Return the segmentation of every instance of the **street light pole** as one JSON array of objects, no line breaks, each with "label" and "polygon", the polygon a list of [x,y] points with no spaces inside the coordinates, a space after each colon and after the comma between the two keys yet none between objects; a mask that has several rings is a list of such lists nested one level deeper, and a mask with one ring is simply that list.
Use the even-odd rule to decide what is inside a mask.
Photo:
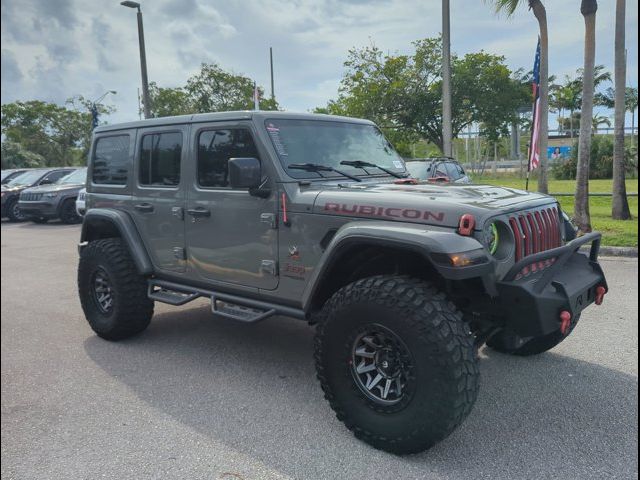
[{"label": "street light pole", "polygon": [[114,94],[118,93],[114,90],[109,90],[97,99],[92,102],[91,103],[92,125],[92,130],[98,126],[99,120],[98,104],[109,94]]},{"label": "street light pole", "polygon": [[141,9],[139,3],[132,1],[122,1],[121,4],[126,7],[137,9],[137,21],[138,27],[139,47],[141,68],[142,84],[142,97],[144,113],[144,118],[150,118],[151,114],[151,110],[146,61],[145,43],[144,38],[143,22]]},{"label": "street light pole", "polygon": [[443,105],[442,120],[443,154],[448,157],[452,157],[452,121],[451,98],[451,66],[450,43],[450,0],[442,0],[442,78],[443,82],[442,89],[442,107]]}]

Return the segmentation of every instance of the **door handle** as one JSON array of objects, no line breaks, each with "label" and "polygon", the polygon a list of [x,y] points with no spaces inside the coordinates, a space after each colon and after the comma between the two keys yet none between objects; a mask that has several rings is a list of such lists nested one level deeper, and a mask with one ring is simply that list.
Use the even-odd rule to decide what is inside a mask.
[{"label": "door handle", "polygon": [[134,205],[134,208],[139,211],[147,213],[150,213],[154,211],[154,207],[152,204],[148,203],[140,203],[142,204],[138,204]]},{"label": "door handle", "polygon": [[188,214],[194,217],[208,217],[212,216],[210,210],[202,207],[195,207],[197,208],[192,208],[187,210]]}]

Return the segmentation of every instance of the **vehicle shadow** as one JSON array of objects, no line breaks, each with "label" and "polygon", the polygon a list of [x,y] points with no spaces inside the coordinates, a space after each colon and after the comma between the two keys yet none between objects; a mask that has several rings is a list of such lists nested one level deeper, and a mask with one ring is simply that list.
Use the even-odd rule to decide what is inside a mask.
[{"label": "vehicle shadow", "polygon": [[213,317],[206,306],[157,314],[148,330],[138,337],[112,344],[92,335],[84,341],[85,350],[96,364],[130,388],[143,401],[201,433],[222,442],[293,478],[615,478],[627,476],[637,468],[637,420],[637,377],[554,353],[526,359],[509,357],[483,349],[481,353],[481,392],[472,414],[454,434],[429,451],[415,456],[399,457],[380,452],[355,439],[332,414],[316,381],[312,356],[314,331],[303,322],[277,317],[252,326]]}]

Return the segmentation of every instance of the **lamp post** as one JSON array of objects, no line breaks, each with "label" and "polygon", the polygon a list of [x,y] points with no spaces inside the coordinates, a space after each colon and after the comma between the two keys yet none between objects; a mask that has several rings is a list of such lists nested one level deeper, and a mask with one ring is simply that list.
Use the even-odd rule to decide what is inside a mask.
[{"label": "lamp post", "polygon": [[452,157],[452,122],[451,99],[451,66],[450,43],[450,4],[449,0],[442,0],[442,50],[443,54],[442,65],[442,107],[443,105],[442,120],[443,154],[448,157]]},{"label": "lamp post", "polygon": [[150,100],[148,83],[146,59],[143,25],[142,14],[139,3],[127,0],[120,3],[122,5],[129,8],[133,8],[137,9],[137,14],[138,32],[142,82],[142,98],[145,118],[150,118]]},{"label": "lamp post", "polygon": [[114,94],[118,93],[114,90],[108,90],[96,100],[92,101],[91,105],[92,123],[92,130],[96,128],[98,125],[99,118],[99,114],[97,105],[109,94]]}]

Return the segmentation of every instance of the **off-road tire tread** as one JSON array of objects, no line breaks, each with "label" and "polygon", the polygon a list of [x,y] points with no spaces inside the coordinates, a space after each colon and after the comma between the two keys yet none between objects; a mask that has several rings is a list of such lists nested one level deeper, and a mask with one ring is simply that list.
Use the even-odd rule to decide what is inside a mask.
[{"label": "off-road tire tread", "polygon": [[[119,238],[108,238],[93,241],[83,248],[78,269],[78,287],[81,304],[90,325],[97,335],[108,340],[120,340],[134,335],[141,332],[148,326],[153,315],[154,302],[147,297],[147,279],[138,273],[128,250]],[[96,306],[87,286],[82,284],[92,276],[90,270],[92,261],[96,261],[104,265],[108,265],[107,270],[110,276],[116,304],[114,311],[114,326],[108,330],[101,330],[92,320],[94,315],[101,315]]]},{"label": "off-road tire tread", "polygon": [[[461,424],[471,411],[478,395],[479,385],[479,372],[476,351],[469,327],[463,320],[463,316],[444,294],[432,285],[422,280],[406,276],[380,275],[359,280],[340,289],[328,300],[319,314],[314,353],[317,375],[326,398],[336,415],[356,437],[379,449],[398,454],[420,453],[446,437]],[[335,313],[345,302],[362,301],[391,307],[407,315],[398,315],[398,321],[409,322],[410,327],[422,341],[437,345],[438,357],[431,359],[445,366],[454,376],[457,383],[457,394],[448,405],[440,405],[440,415],[433,416],[445,421],[437,435],[425,435],[424,428],[409,433],[403,437],[391,438],[373,433],[354,423],[349,414],[338,402],[327,379],[327,373],[323,364],[323,344],[325,340],[326,328]]]}]

